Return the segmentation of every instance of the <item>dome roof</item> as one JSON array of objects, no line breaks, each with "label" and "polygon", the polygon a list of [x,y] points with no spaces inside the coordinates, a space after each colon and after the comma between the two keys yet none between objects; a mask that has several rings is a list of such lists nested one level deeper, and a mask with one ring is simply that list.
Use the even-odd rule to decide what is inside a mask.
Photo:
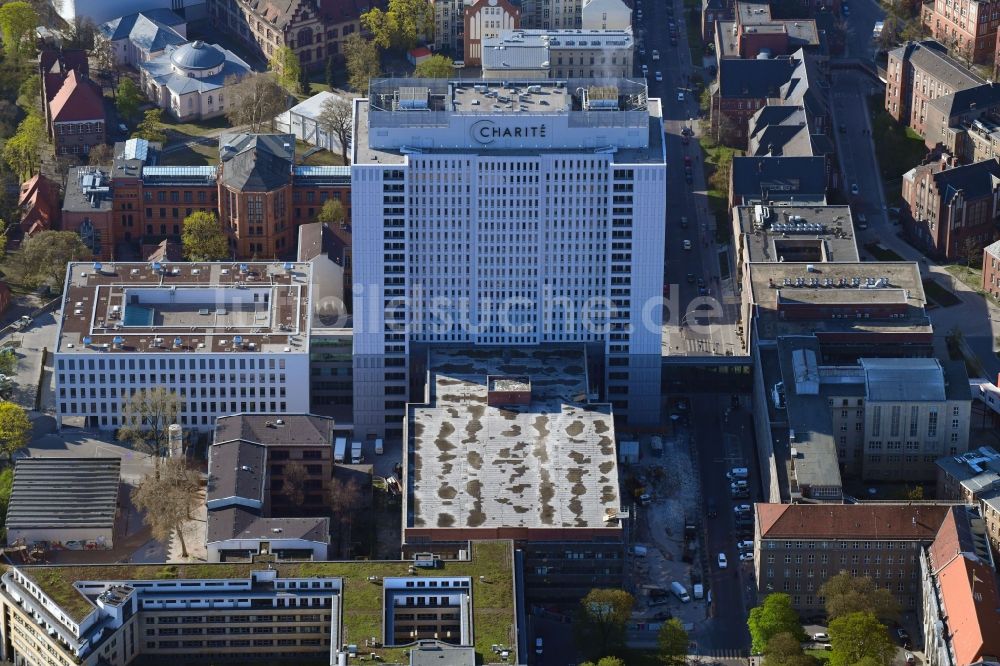
[{"label": "dome roof", "polygon": [[218,46],[207,44],[201,41],[195,41],[176,48],[170,58],[172,64],[180,68],[194,70],[210,69],[222,65],[225,60],[225,54]]}]

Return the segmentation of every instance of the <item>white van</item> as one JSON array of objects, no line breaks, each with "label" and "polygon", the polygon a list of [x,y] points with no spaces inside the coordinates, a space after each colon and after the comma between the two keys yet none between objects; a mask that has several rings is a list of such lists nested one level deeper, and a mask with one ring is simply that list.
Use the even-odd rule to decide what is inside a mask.
[{"label": "white van", "polygon": [[683,603],[687,603],[691,601],[691,599],[685,587],[680,582],[675,581],[671,583],[671,590],[676,597]]},{"label": "white van", "polygon": [[375,453],[379,455],[383,455],[384,451],[383,439],[377,438],[375,441]]},{"label": "white van", "polygon": [[726,475],[728,479],[732,481],[739,479],[747,479],[749,475],[748,468],[742,467],[738,467],[736,468],[732,468]]}]

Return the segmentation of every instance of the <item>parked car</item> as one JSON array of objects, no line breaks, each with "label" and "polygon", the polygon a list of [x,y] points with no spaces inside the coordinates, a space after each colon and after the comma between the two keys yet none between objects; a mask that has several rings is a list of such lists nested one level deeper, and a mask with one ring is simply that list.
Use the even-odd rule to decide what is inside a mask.
[{"label": "parked car", "polygon": [[692,249],[692,245],[690,240],[686,239],[682,241],[682,245],[684,250],[690,250]]},{"label": "parked car", "polygon": [[733,507],[734,512],[742,514],[746,513],[750,513],[752,511],[752,507],[748,504],[740,504]]},{"label": "parked car", "polygon": [[826,642],[830,640],[828,634],[824,632],[817,632],[812,635],[813,641],[818,642]]},{"label": "parked car", "polygon": [[688,273],[686,276],[686,281],[689,283],[694,283],[695,281],[695,277],[693,273]]},{"label": "parked car", "polygon": [[742,562],[753,561],[754,557],[753,552],[744,552],[739,554],[739,560]]},{"label": "parked car", "polygon": [[714,499],[709,499],[707,503],[707,513],[708,517],[713,518],[717,516],[717,505]]},{"label": "parked car", "polygon": [[899,626],[896,630],[896,635],[899,640],[905,649],[910,646],[910,636],[906,630]]},{"label": "parked car", "polygon": [[727,569],[728,563],[725,553],[719,552],[717,560],[719,569]]},{"label": "parked car", "polygon": [[744,540],[746,541],[739,541],[736,545],[738,550],[752,550],[754,547],[754,541]]},{"label": "parked car", "polygon": [[852,183],[850,189],[851,194],[854,195],[858,195],[859,193],[859,187],[857,183]]},{"label": "parked car", "polygon": [[655,80],[661,83],[663,79],[661,71],[656,71],[655,74]]}]

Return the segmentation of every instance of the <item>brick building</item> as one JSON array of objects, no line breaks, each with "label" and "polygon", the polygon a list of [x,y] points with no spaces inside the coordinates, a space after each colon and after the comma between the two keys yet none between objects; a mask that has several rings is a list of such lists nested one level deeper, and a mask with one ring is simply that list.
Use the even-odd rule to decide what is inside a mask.
[{"label": "brick building", "polygon": [[995,662],[1000,652],[1000,605],[994,559],[985,535],[984,522],[974,507],[956,506],[948,512],[932,544],[922,549],[920,558],[922,578],[924,656],[927,666],[963,666],[967,664]]},{"label": "brick building", "polygon": [[106,143],[106,117],[102,93],[99,87],[76,70],[70,70],[58,91],[48,104],[48,131],[54,145],[56,155],[87,155],[92,147]]},{"label": "brick building", "polygon": [[467,66],[479,66],[482,61],[482,40],[499,37],[500,33],[505,30],[515,30],[520,28],[520,8],[512,4],[507,0],[477,0],[464,6],[464,61]]},{"label": "brick building", "polygon": [[997,29],[1000,24],[1000,1],[960,0],[933,0],[922,5],[922,21],[933,39],[948,46],[956,56],[980,64],[992,64],[996,49]]},{"label": "brick building", "polygon": [[936,496],[940,498],[978,504],[986,526],[986,534],[993,547],[1000,549],[1000,454],[993,447],[981,446],[962,455],[941,457],[936,463],[937,473]]},{"label": "brick building", "polygon": [[923,136],[926,132],[929,112],[929,103],[936,98],[950,95],[958,91],[982,85],[987,82],[947,54],[945,47],[931,39],[920,42],[910,42],[888,52],[885,109],[899,122],[910,127]]},{"label": "brick building", "polygon": [[[215,212],[224,223],[234,258],[294,258],[298,226],[314,221],[328,197],[342,201],[348,222],[350,218],[350,168],[295,166],[294,161],[294,135],[225,134],[220,137],[221,163],[217,166],[158,166],[159,146],[139,139],[116,144],[113,168],[81,169],[79,173],[100,173],[102,191],[95,190],[78,177],[68,179],[66,198],[71,212],[64,203],[64,229],[93,228],[98,232],[87,241],[98,259],[113,259],[117,244],[154,244],[180,238],[184,218],[196,211]],[[99,207],[87,203],[96,197]]]},{"label": "brick building", "polygon": [[286,46],[293,49],[304,69],[316,69],[324,66],[327,58],[334,57],[341,52],[341,46],[346,38],[360,30],[360,14],[379,3],[362,0],[278,0],[264,3],[256,0],[209,0],[209,13],[213,24],[225,33],[234,35],[253,50],[255,54],[268,60],[279,47]]},{"label": "brick building", "polygon": [[1000,241],[997,241],[984,248],[983,261],[983,276],[982,289],[995,298],[1000,299]]},{"label": "brick building", "polygon": [[[261,541],[269,543],[270,552],[279,557],[326,559],[329,536],[329,508],[328,497],[333,471],[334,420],[326,417],[303,414],[237,414],[217,418],[213,445],[209,448],[209,483],[207,497],[208,552],[210,561],[222,561],[234,557],[245,558],[267,550]],[[285,486],[293,483],[300,484],[301,502],[295,503],[294,490]],[[301,468],[301,476],[292,481],[289,470],[293,465]]]},{"label": "brick building", "polygon": [[949,260],[967,259],[972,252],[978,255],[982,248],[991,243],[1000,235],[1000,162],[995,158],[972,164],[949,168],[948,158],[944,158],[914,168],[903,175],[902,195],[905,202],[903,219],[908,234],[929,254]]},{"label": "brick building", "polygon": [[925,144],[929,150],[939,150],[954,156],[961,163],[972,163],[1000,156],[1000,132],[996,120],[1000,107],[1000,86],[987,83],[933,99],[929,102],[924,135]]},{"label": "brick building", "polygon": [[905,614],[921,608],[920,549],[933,541],[951,505],[934,503],[820,504],[758,504],[755,509],[754,564],[758,595],[763,596],[771,592],[785,592],[791,596],[793,607],[804,615],[824,613],[824,598],[819,593],[820,587],[831,577],[845,570],[853,576],[868,576],[880,587],[893,593]]},{"label": "brick building", "polygon": [[46,230],[57,228],[60,218],[59,185],[41,174],[37,174],[21,185],[18,200],[18,208],[22,214],[18,226],[26,238]]}]

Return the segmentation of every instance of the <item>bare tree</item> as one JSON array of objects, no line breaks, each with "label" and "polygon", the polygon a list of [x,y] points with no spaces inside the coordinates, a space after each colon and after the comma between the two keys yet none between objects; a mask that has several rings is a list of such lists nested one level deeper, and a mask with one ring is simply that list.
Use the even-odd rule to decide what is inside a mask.
[{"label": "bare tree", "polygon": [[156,539],[166,542],[175,530],[181,545],[182,556],[186,558],[188,554],[182,528],[184,522],[189,519],[192,511],[199,501],[200,485],[198,473],[187,466],[186,461],[180,458],[165,460],[155,474],[146,476],[143,480],[132,492],[132,500],[136,507],[144,512],[144,519]]},{"label": "bare tree", "polygon": [[335,135],[340,142],[342,159],[345,166],[349,165],[348,146],[352,138],[353,106],[350,101],[339,97],[333,97],[324,102],[320,113],[317,119],[319,126],[330,135]]},{"label": "bare tree", "polygon": [[305,495],[305,483],[308,475],[306,469],[303,464],[297,461],[294,461],[284,466],[281,493],[292,504],[296,506],[300,506],[304,503]]},{"label": "bare tree", "polygon": [[165,387],[153,387],[148,389],[139,389],[123,399],[121,411],[123,424],[118,433],[118,440],[129,441],[138,449],[149,453],[154,459],[154,475],[159,478],[163,458],[167,456],[169,441],[169,426],[177,422],[182,400],[176,393]]},{"label": "bare tree", "polygon": [[266,125],[270,125],[274,118],[286,109],[287,93],[278,83],[271,72],[247,76],[237,82],[231,77],[227,79],[226,84],[231,89],[227,117],[232,126],[247,125],[251,133],[258,133]]},{"label": "bare tree", "polygon": [[96,34],[93,40],[93,46],[91,53],[94,62],[97,78],[105,88],[111,88],[113,98],[115,97],[119,74],[119,69],[110,40],[106,39],[101,34]]}]

